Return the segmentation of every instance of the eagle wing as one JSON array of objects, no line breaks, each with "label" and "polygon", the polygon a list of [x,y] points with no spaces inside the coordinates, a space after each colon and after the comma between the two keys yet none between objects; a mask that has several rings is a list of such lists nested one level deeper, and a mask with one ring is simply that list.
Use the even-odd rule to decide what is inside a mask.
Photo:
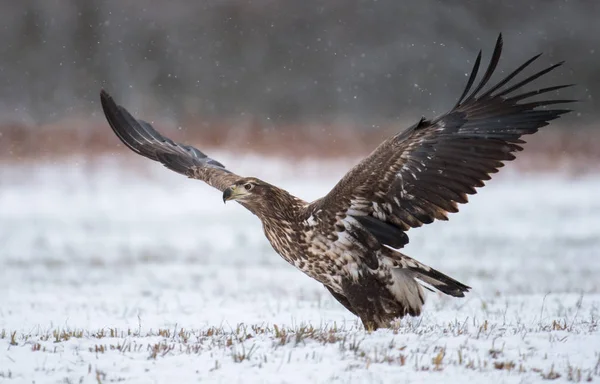
[{"label": "eagle wing", "polygon": [[403,132],[385,141],[366,158],[347,173],[326,196],[310,204],[305,212],[308,222],[318,226],[323,233],[335,231],[349,216],[357,221],[381,243],[399,249],[408,243],[406,230],[439,220],[447,220],[447,213],[458,212],[458,203],[467,203],[467,195],[476,193],[475,187],[480,187],[507,161],[515,159],[514,153],[522,150],[522,135],[532,134],[569,110],[544,108],[553,104],[573,102],[570,100],[542,99],[535,102],[527,99],[570,86],[562,85],[539,89],[531,92],[516,93],[523,87],[562,64],[553,65],[511,86],[506,85],[541,55],[533,57],[488,90],[482,92],[497,66],[502,48],[502,36],[499,35],[489,66],[480,82],[470,94],[481,60],[480,52],[463,93],[451,111],[433,120],[423,119]]},{"label": "eagle wing", "polygon": [[241,177],[229,171],[219,162],[210,158],[202,152],[194,147],[177,143],[163,136],[154,129],[151,124],[142,120],[135,119],[123,106],[117,105],[111,96],[102,89],[100,95],[102,107],[107,120],[112,129],[119,139],[129,148],[140,155],[159,162],[169,169],[189,177],[202,180],[221,191],[234,184]]}]

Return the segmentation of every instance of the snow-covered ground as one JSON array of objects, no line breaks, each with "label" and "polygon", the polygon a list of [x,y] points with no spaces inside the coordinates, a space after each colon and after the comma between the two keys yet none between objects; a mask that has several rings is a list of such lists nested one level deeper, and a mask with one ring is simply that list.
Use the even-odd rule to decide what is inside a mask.
[{"label": "snow-covered ground", "polygon": [[[269,382],[303,383],[310,382],[488,382],[527,383],[550,379],[580,381],[600,381],[600,175],[574,179],[563,176],[539,176],[504,171],[448,221],[408,232],[412,240],[404,252],[474,287],[464,300],[429,293],[423,317],[402,320],[396,329],[366,333],[356,318],[337,303],[324,288],[281,260],[265,240],[258,220],[237,204],[223,205],[220,194],[200,182],[187,179],[131,154],[92,163],[77,159],[49,165],[4,166],[0,172],[0,382],[31,383],[58,382],[62,383]],[[262,177],[310,201],[327,192],[351,164],[287,163],[253,157],[222,154],[216,157],[241,174]]]}]

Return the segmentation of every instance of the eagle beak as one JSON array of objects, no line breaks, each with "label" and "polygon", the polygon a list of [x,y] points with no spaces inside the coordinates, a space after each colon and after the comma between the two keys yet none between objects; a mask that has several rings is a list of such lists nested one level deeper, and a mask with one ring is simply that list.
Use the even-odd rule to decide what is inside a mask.
[{"label": "eagle beak", "polygon": [[249,195],[249,194],[245,189],[243,186],[233,185],[232,186],[228,188],[223,191],[223,199],[224,203],[231,200],[239,200],[243,199]]},{"label": "eagle beak", "polygon": [[233,186],[224,190],[223,195],[223,202],[226,203],[226,201],[230,200],[233,198],[234,194],[234,186]]}]

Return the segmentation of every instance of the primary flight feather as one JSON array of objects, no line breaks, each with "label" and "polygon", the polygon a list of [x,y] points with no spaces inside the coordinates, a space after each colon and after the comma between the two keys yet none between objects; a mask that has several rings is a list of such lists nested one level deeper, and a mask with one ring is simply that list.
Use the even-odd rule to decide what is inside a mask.
[{"label": "primary flight feather", "polygon": [[570,86],[560,85],[519,93],[522,88],[562,64],[555,64],[511,85],[511,81],[541,55],[533,57],[496,84],[484,90],[499,63],[503,42],[499,36],[489,65],[478,85],[473,88],[481,60],[480,51],[463,93],[451,111],[434,119],[422,119],[404,131],[388,139],[346,174],[326,196],[311,203],[306,202],[277,187],[256,178],[238,176],[194,147],[177,143],[161,135],[147,122],[136,119],[105,92],[101,90],[101,103],[108,122],[119,139],[134,152],[161,163],[168,168],[191,178],[202,180],[221,191],[224,201],[235,200],[257,216],[262,222],[265,234],[273,247],[285,260],[324,285],[341,304],[360,318],[367,329],[389,326],[392,320],[408,315],[419,315],[425,300],[423,284],[455,297],[463,297],[469,287],[399,252],[408,242],[407,230],[438,220],[447,220],[447,213],[458,212],[458,203],[467,203],[467,195],[475,193],[504,163],[515,158],[514,153],[522,150],[522,135],[531,134],[570,110],[547,108],[552,105],[572,102],[568,100],[541,98],[534,102],[528,99]]}]

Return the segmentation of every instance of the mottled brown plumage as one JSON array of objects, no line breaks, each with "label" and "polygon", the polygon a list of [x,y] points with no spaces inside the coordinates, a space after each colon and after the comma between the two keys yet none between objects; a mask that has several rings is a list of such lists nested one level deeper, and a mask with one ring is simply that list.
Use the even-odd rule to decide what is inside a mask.
[{"label": "mottled brown plumage", "polygon": [[484,91],[499,61],[502,45],[501,35],[498,39],[489,67],[476,87],[471,93],[481,60],[480,52],[463,94],[450,112],[431,120],[424,118],[406,130],[385,141],[367,157],[346,174],[326,196],[311,203],[306,202],[281,189],[255,178],[244,178],[232,173],[219,163],[195,148],[174,142],[155,131],[150,124],[134,118],[105,92],[101,92],[102,107],[110,126],[123,143],[138,154],[160,162],[168,168],[192,178],[202,180],[221,191],[225,200],[236,200],[262,221],[266,236],[274,248],[285,260],[324,285],[343,306],[361,318],[366,328],[387,327],[393,319],[409,315],[420,315],[424,301],[423,283],[451,296],[462,297],[469,287],[399,252],[408,242],[407,230],[438,220],[447,220],[447,213],[458,212],[458,203],[467,203],[467,195],[472,194],[506,162],[515,159],[514,153],[522,150],[521,136],[533,133],[569,110],[545,108],[551,105],[571,101],[551,99],[528,101],[531,97],[548,93],[569,86],[561,85],[515,95],[516,91],[560,65],[553,65],[511,86],[507,85],[540,55],[529,60],[495,85]]}]

